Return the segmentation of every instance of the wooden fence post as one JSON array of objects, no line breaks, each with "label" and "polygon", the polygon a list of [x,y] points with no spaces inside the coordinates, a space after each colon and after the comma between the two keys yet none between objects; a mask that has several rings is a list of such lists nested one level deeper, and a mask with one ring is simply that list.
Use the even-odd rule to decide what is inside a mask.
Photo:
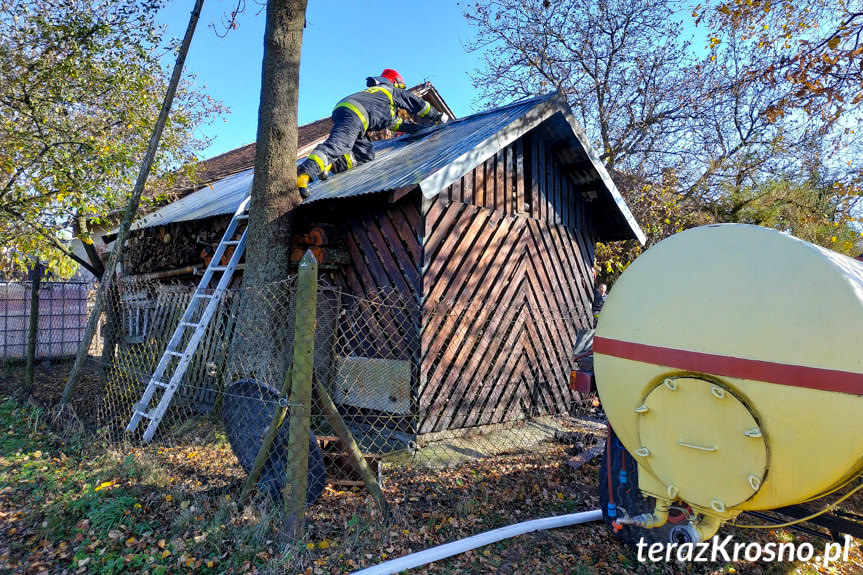
[{"label": "wooden fence post", "polygon": [[363,481],[369,493],[373,496],[384,519],[388,518],[388,506],[381,488],[374,473],[369,466],[357,444],[326,389],[320,381],[316,379],[316,386],[323,410],[336,434],[339,438],[349,457],[359,470]]},{"label": "wooden fence post", "polygon": [[299,265],[295,311],[295,325],[291,374],[290,413],[290,429],[288,445],[288,459],[286,467],[286,482],[283,498],[286,516],[285,521],[287,532],[296,538],[302,537],[304,530],[304,512],[306,499],[311,418],[312,385],[314,365],[314,354],[318,269],[318,263],[311,251],[307,250]]},{"label": "wooden fence post", "polygon": [[31,292],[28,343],[26,360],[25,381],[24,388],[21,393],[25,399],[29,397],[32,391],[34,380],[34,368],[36,355],[39,318],[39,302],[41,279],[43,272],[43,267],[37,260],[32,269],[33,280],[32,281]]}]

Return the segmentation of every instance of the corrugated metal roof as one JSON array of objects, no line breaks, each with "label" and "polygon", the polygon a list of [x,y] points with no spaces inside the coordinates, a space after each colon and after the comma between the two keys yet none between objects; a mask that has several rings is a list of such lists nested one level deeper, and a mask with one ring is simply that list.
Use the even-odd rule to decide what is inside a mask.
[{"label": "corrugated metal roof", "polygon": [[376,160],[329,179],[312,184],[308,190],[313,193],[304,203],[331,199],[353,197],[366,194],[399,189],[407,186],[420,184],[445,167],[455,162],[466,153],[487,141],[540,103],[549,99],[546,95],[470,116],[428,129],[411,136],[376,142]]},{"label": "corrugated metal roof", "polygon": [[223,214],[233,214],[241,202],[250,193],[253,175],[253,169],[248,169],[215,182],[135,221],[132,226],[133,230],[182,221],[196,220]]},{"label": "corrugated metal roof", "polygon": [[[499,150],[541,124],[564,158],[564,168],[584,180],[582,188],[595,192],[599,201],[598,238],[605,241],[634,238],[644,243],[644,235],[570,111],[565,99],[557,93],[525,100],[427,129],[411,136],[375,142],[376,159],[349,171],[310,185],[311,196],[305,200],[303,205],[326,200],[334,200],[399,189],[419,185],[424,195],[431,198]],[[250,192],[252,183],[252,169],[216,182],[173,203],[136,222],[134,229],[231,213]]]},{"label": "corrugated metal roof", "polygon": [[[350,197],[400,188],[407,185],[417,184],[463,152],[486,139],[502,127],[512,122],[543,97],[517,103],[429,129],[412,136],[375,142],[376,160],[327,180],[315,182],[308,188],[313,194],[305,203],[327,199]],[[215,182],[136,221],[133,230],[176,222],[193,220],[233,213],[242,201],[251,191],[253,173],[251,169]]]}]

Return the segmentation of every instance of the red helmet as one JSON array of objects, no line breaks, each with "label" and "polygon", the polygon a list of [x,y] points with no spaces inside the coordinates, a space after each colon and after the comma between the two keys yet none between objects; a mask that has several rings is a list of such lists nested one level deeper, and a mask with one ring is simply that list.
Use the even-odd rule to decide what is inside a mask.
[{"label": "red helmet", "polygon": [[384,69],[381,75],[389,80],[395,86],[404,89],[405,85],[404,81],[401,75],[396,71],[392,69]]}]

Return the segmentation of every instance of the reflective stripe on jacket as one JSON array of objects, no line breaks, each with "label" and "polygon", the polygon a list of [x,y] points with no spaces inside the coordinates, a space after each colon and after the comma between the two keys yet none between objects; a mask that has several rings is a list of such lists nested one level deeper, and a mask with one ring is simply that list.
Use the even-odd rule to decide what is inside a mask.
[{"label": "reflective stripe on jacket", "polygon": [[366,90],[351,95],[345,98],[337,104],[336,108],[343,107],[352,111],[362,120],[365,131],[378,130],[395,127],[400,123],[397,112],[400,107],[413,115],[434,119],[441,114],[431,107],[429,103],[405,89],[395,87],[386,79],[382,77],[368,78],[368,83],[377,83]]}]

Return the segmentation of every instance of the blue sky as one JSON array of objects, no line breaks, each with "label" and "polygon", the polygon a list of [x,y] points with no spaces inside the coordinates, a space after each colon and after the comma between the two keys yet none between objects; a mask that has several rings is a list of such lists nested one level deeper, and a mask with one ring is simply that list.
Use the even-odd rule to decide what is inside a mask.
[{"label": "blue sky", "polygon": [[[309,0],[307,12],[307,26],[304,32],[300,77],[299,120],[302,125],[328,116],[336,102],[346,95],[364,89],[366,76],[377,75],[385,68],[393,68],[400,72],[409,86],[428,80],[432,82],[458,117],[475,111],[475,95],[468,73],[479,66],[479,56],[466,51],[465,46],[474,37],[474,31],[467,23],[456,1],[411,2],[388,0]],[[235,1],[209,0],[205,5],[186,63],[186,72],[196,75],[197,85],[232,111],[201,130],[214,142],[200,156],[205,159],[254,141],[257,125],[265,13],[253,0],[246,0],[246,12],[239,17],[239,28],[220,39],[209,26],[213,22],[222,32],[221,20],[235,5]],[[180,38],[185,31],[193,0],[173,0],[160,12],[160,22],[167,26],[168,35]]]}]

